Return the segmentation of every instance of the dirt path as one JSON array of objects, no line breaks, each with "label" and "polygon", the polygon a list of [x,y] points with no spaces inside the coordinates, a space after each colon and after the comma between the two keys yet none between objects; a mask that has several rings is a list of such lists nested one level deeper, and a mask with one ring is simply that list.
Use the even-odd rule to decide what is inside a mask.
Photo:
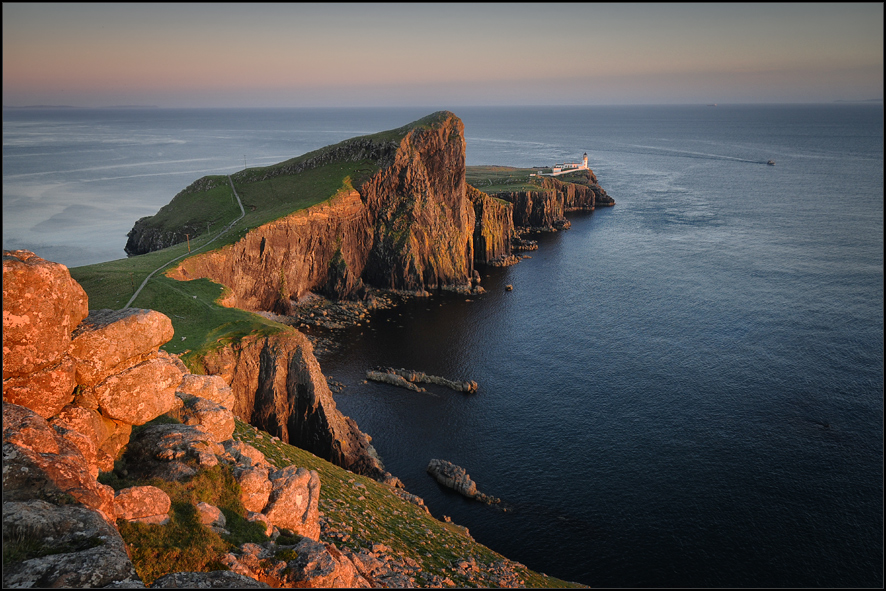
[{"label": "dirt path", "polygon": [[202,246],[190,252],[175,258],[162,265],[150,273],[141,284],[127,303],[123,309],[129,308],[144,287],[154,274],[167,267],[172,263],[178,260],[186,257],[206,247],[227,232],[238,222],[245,216],[245,210],[233,184],[231,177],[228,175],[229,182],[234,195],[241,210],[241,215],[229,224],[214,237]]}]

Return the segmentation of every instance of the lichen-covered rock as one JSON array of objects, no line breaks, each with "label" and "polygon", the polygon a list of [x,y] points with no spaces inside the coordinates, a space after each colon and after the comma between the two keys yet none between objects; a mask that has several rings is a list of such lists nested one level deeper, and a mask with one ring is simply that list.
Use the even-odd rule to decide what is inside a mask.
[{"label": "lichen-covered rock", "polygon": [[162,490],[153,486],[136,486],[119,490],[115,494],[116,517],[123,520],[154,524],[166,524],[169,520],[169,512],[171,508],[171,501],[168,495]]},{"label": "lichen-covered rock", "polygon": [[197,589],[234,589],[271,588],[267,583],[260,582],[252,578],[230,571],[211,571],[209,572],[184,572],[174,573],[160,577],[153,582],[150,588]]},{"label": "lichen-covered rock", "polygon": [[210,400],[217,403],[230,410],[234,409],[236,399],[230,385],[225,381],[223,377],[216,375],[203,375],[186,373],[188,374],[183,375],[182,380],[178,388],[179,393],[186,394]]},{"label": "lichen-covered rock", "polygon": [[74,393],[76,385],[75,376],[75,364],[73,359],[67,355],[63,355],[57,364],[44,367],[32,373],[8,378],[3,381],[3,401],[27,407],[45,418],[49,418],[59,412],[63,407],[74,399]]},{"label": "lichen-covered rock", "polygon": [[279,528],[289,529],[300,535],[318,541],[320,532],[319,511],[320,478],[316,471],[294,466],[288,466],[269,475],[272,488],[268,503],[263,512],[273,524]]},{"label": "lichen-covered rock", "polygon": [[92,310],[84,321],[77,327],[72,336],[70,354],[76,361],[76,377],[79,384],[86,387],[93,386],[107,377],[143,360],[172,338],[174,332],[171,321],[165,314],[152,310],[128,308],[123,310]]},{"label": "lichen-covered rock", "polygon": [[80,285],[72,279],[65,265],[46,261],[28,250],[3,251],[3,379],[30,374],[46,367],[57,364],[68,350],[72,332],[88,313],[87,295]]},{"label": "lichen-covered rock", "polygon": [[114,419],[133,425],[141,425],[172,409],[176,406],[175,392],[181,380],[182,374],[180,369],[174,364],[158,356],[153,356],[145,361],[110,376],[92,388],[102,414]]},{"label": "lichen-covered rock", "polygon": [[205,430],[219,443],[231,439],[235,428],[234,414],[227,408],[211,400],[186,394],[179,391],[175,395],[184,402],[181,406],[168,412],[167,415],[175,418],[187,425],[199,425]]},{"label": "lichen-covered rock", "polygon": [[324,544],[308,538],[304,538],[293,548],[298,556],[288,562],[282,586],[291,587],[314,588],[368,588],[372,586],[358,571],[354,564],[332,544]]},{"label": "lichen-covered rock", "polygon": [[113,463],[119,452],[128,442],[131,431],[131,425],[116,422],[101,415],[98,411],[73,404],[68,404],[48,422],[57,429],[62,428],[80,433],[89,438],[95,444],[95,464],[100,471],[109,471],[113,469]]},{"label": "lichen-covered rock", "polygon": [[272,490],[272,486],[269,476],[270,471],[266,468],[261,466],[238,466],[234,471],[234,475],[241,488],[240,500],[247,511],[259,513],[266,507]]},{"label": "lichen-covered rock", "polygon": [[226,518],[219,508],[213,505],[203,502],[199,502],[196,506],[197,516],[200,523],[207,527],[217,530],[225,528],[226,523]]},{"label": "lichen-covered rock", "polygon": [[198,426],[192,426],[177,424],[148,425],[133,436],[127,448],[126,457],[130,473],[145,479],[158,478],[169,481],[176,481],[193,476],[200,467],[211,467],[219,463],[218,457],[227,455],[223,447],[213,440],[212,436]]},{"label": "lichen-covered rock", "polygon": [[88,463],[79,450],[75,446],[60,435],[42,417],[22,406],[6,403],[3,406],[3,468],[2,483],[4,500],[23,501],[42,499],[54,502],[73,502],[98,511],[110,523],[114,523],[116,513],[113,502],[114,490],[97,482],[90,472]]},{"label": "lichen-covered rock", "polygon": [[234,458],[236,462],[244,467],[263,467],[270,472],[274,469],[271,464],[267,461],[263,453],[247,443],[231,439],[223,443],[224,450]]},{"label": "lichen-covered rock", "polygon": [[131,582],[137,586],[140,582],[127,553],[125,544],[117,530],[98,513],[84,507],[60,506],[34,499],[26,502],[3,502],[3,525],[4,553],[7,545],[37,540],[42,544],[42,552],[49,555],[3,565],[3,588],[96,588]]}]

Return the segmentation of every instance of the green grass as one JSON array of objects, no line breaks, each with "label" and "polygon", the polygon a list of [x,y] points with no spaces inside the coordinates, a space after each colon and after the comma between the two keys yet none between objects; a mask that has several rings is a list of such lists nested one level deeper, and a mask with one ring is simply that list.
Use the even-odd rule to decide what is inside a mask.
[{"label": "green grass", "polygon": [[472,166],[466,168],[466,182],[476,188],[486,193],[491,194],[502,192],[535,191],[543,189],[541,179],[529,175],[537,173],[537,169],[522,169],[499,166]]},{"label": "green grass", "polygon": [[[263,525],[246,521],[246,511],[239,498],[240,488],[234,477],[231,466],[219,465],[201,470],[192,478],[186,481],[173,482],[157,479],[145,481],[131,480],[114,475],[104,475],[103,482],[118,490],[126,487],[150,485],[161,489],[169,495],[172,504],[171,521],[163,526],[119,521],[118,528],[127,545],[136,571],[147,586],[162,575],[177,572],[204,572],[214,570],[228,570],[219,560],[223,554],[245,542],[260,543],[268,540]],[[196,507],[201,501],[219,508],[225,516],[228,535],[216,533],[200,523]]]},{"label": "green grass", "polygon": [[213,188],[206,190],[184,190],[177,195],[166,205],[146,221],[147,227],[176,229],[189,228],[191,238],[203,234],[216,232],[234,220],[241,214],[226,176],[202,177],[199,182],[213,184]]}]

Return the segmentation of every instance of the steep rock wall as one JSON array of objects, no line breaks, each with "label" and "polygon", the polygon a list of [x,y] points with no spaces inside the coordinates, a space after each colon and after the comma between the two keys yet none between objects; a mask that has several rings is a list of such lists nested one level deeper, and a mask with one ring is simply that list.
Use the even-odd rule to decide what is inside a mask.
[{"label": "steep rock wall", "polygon": [[515,236],[513,212],[513,204],[498,200],[478,190],[467,184],[465,193],[473,204],[475,216],[475,223],[473,239],[474,247],[474,264],[489,264],[495,261],[501,261],[511,255],[511,240]]},{"label": "steep rock wall", "polygon": [[552,177],[546,177],[541,180],[542,189],[537,191],[498,192],[491,195],[513,204],[514,225],[521,228],[552,229],[564,227],[567,223],[564,213],[571,211],[592,211],[598,206],[611,206],[616,203],[599,184],[593,171],[587,170],[569,174],[568,183]]},{"label": "steep rock wall", "polygon": [[460,119],[450,112],[436,126],[414,129],[402,141],[393,163],[362,185],[360,191],[374,218],[374,240],[363,276],[368,283],[380,287],[415,290],[446,285],[464,285],[469,283],[473,267],[474,209],[465,192],[465,151],[464,126]]},{"label": "steep rock wall", "polygon": [[474,207],[466,195],[463,124],[454,114],[444,112],[434,124],[409,130],[395,151],[381,150],[379,158],[388,165],[367,180],[358,190],[342,193],[331,200],[254,229],[236,243],[212,252],[190,257],[168,274],[179,280],[207,277],[230,288],[225,304],[246,309],[286,312],[289,300],[316,289],[338,299],[353,295],[365,282],[377,287],[410,290],[469,284],[473,266]]},{"label": "steep rock wall", "polygon": [[236,243],[215,251],[188,258],[168,274],[175,279],[184,280],[207,277],[231,289],[223,303],[228,306],[252,310],[269,310],[285,313],[288,301],[318,287],[326,289],[334,297],[345,297],[360,286],[360,275],[358,271],[364,267],[373,237],[370,229],[369,212],[356,190],[340,194],[329,201],[295,213],[252,230]]},{"label": "steep rock wall", "polygon": [[200,360],[207,373],[219,375],[232,386],[235,396],[234,413],[255,426],[337,465],[377,479],[384,478],[384,469],[368,437],[360,431],[355,422],[339,412],[307,337],[294,329],[272,336],[250,335],[236,343],[206,354]]}]

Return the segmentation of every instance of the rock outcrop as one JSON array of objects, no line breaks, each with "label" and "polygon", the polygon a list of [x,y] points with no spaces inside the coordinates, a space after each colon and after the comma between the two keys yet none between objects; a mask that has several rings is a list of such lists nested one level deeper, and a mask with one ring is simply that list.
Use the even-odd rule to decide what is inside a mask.
[{"label": "rock outcrop", "polygon": [[496,192],[491,196],[513,204],[513,222],[518,231],[547,231],[563,229],[570,225],[564,214],[573,211],[592,211],[598,206],[613,206],[615,202],[598,183],[596,176],[591,170],[581,170],[559,178],[545,177],[540,178],[541,188],[532,191]]},{"label": "rock outcrop", "polygon": [[313,348],[307,337],[294,329],[270,336],[250,335],[231,345],[203,355],[199,361],[207,372],[221,377],[231,385],[236,398],[233,413],[253,425],[335,464],[376,479],[384,478],[384,468],[368,437],[360,431],[355,422],[338,411],[327,382],[313,353]]},{"label": "rock outcrop", "polygon": [[51,417],[72,400],[75,385],[75,362],[68,354],[72,332],[88,313],[87,296],[82,287],[71,278],[67,268],[60,264],[47,261],[28,251],[20,250],[3,252],[3,400],[27,406],[45,418]]},{"label": "rock outcrop", "polygon": [[477,382],[469,380],[461,381],[453,380],[412,370],[385,367],[366,371],[366,378],[370,380],[389,384],[420,392],[425,390],[415,384],[422,383],[440,385],[459,392],[470,393],[476,393],[478,388]]}]

